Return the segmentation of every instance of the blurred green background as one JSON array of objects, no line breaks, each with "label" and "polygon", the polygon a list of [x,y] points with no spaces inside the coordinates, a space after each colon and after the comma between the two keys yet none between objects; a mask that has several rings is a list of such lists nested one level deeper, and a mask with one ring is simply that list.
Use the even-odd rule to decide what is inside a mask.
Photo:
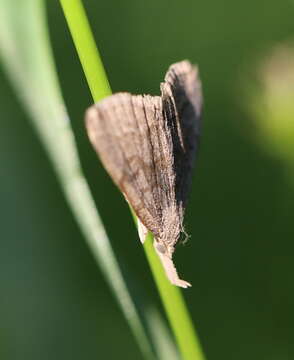
[{"label": "blurred green background", "polygon": [[[284,163],[269,155],[256,141],[252,119],[247,111],[242,79],[247,68],[253,67],[263,52],[281,42],[294,39],[294,3],[289,1],[176,1],[146,1],[83,0],[114,92],[119,91],[159,94],[159,84],[170,64],[186,58],[199,65],[204,89],[205,103],[202,144],[185,221],[186,228],[191,237],[187,245],[177,247],[175,258],[180,274],[194,285],[184,293],[208,360],[247,359],[287,360],[294,358],[294,341],[293,234],[294,190]],[[130,360],[143,358],[67,206],[47,156],[1,68],[0,75],[1,120],[0,125],[1,198],[0,207],[1,230],[0,253],[0,354],[2,360],[35,359],[115,359],[122,356]],[[76,135],[83,166],[108,233],[123,268],[127,270],[133,289],[139,283],[153,302],[160,303],[126,203],[101,166],[87,140],[83,121],[84,111],[92,101],[58,1],[47,1],[51,38],[62,89]]]}]

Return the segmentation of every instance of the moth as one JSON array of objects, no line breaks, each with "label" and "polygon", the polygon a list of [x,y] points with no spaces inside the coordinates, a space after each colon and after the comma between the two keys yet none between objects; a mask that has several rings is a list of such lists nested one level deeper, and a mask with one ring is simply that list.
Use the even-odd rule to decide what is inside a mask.
[{"label": "moth", "polygon": [[186,288],[192,284],[179,278],[172,260],[173,252],[183,229],[183,218],[190,186],[193,166],[198,150],[201,124],[202,92],[197,68],[188,61],[183,61],[171,65],[166,74],[164,81],[160,86],[162,96],[138,95],[132,95],[128,93],[118,93],[108,97],[90,107],[86,112],[85,121],[89,138],[101,161],[115,183],[123,193],[138,218],[138,230],[140,239],[143,244],[149,230],[154,236],[154,247],[161,261],[170,282],[175,285]]}]

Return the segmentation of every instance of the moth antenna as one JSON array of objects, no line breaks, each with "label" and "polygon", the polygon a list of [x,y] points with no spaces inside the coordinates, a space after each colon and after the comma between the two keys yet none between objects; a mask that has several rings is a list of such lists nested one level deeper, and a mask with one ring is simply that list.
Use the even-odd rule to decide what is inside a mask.
[{"label": "moth antenna", "polygon": [[181,244],[185,245],[188,241],[191,236],[186,232],[184,227],[183,226],[181,231],[184,235],[184,239],[182,241],[181,239]]}]

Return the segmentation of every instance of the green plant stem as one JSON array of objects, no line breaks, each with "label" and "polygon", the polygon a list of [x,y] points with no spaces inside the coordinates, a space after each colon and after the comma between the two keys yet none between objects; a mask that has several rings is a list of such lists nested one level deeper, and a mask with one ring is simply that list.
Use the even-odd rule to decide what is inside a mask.
[{"label": "green plant stem", "polygon": [[82,2],[79,0],[60,0],[61,5],[71,33],[79,58],[87,80],[94,101],[96,102],[105,97],[111,95],[112,92],[97,48]]},{"label": "green plant stem", "polygon": [[155,281],[168,319],[177,342],[182,358],[186,360],[205,360],[204,355],[190,316],[180,289],[169,282],[159,259],[153,248],[153,237],[151,233],[149,233],[145,241],[144,246],[145,253],[147,258]]},{"label": "green plant stem", "polygon": [[[98,213],[87,182],[83,174],[71,125],[61,93],[51,50],[46,19],[45,0],[30,0],[22,1],[0,0],[0,61],[12,83],[16,93],[24,106],[45,148],[54,168],[67,202],[89,246],[93,255],[113,293],[145,359],[154,360],[155,356],[148,336],[122,274],[118,263]],[[154,308],[150,306],[151,320],[148,325],[152,328],[158,323],[164,326],[158,313]],[[164,333],[164,343],[158,343],[153,347],[162,353],[165,348],[170,349],[168,333]],[[161,359],[170,360],[166,356]]]},{"label": "green plant stem", "polygon": [[[162,302],[182,356],[183,360],[205,360],[189,314],[182,295],[179,288],[174,286],[169,283],[159,260],[153,248],[153,238],[150,233],[145,242],[144,247],[145,253],[152,271]],[[97,101],[111,93],[110,87],[92,34],[90,28],[81,0],[60,0],[72,36],[94,100]]]}]

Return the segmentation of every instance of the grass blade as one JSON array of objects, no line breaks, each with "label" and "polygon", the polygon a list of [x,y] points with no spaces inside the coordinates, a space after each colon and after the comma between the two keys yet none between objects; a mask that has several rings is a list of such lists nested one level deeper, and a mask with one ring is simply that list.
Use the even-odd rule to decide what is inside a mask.
[{"label": "grass blade", "polygon": [[[82,172],[74,138],[59,86],[49,41],[46,21],[45,4],[43,0],[0,0],[0,58],[17,94],[30,116],[33,124],[39,135],[55,168],[67,201],[93,253],[127,320],[140,348],[146,359],[154,359],[153,351],[130,294],[127,289],[116,259],[98,214],[87,183]],[[157,312],[153,310],[157,320],[165,327]],[[100,95],[105,96],[108,90],[104,86],[105,92]],[[98,77],[104,77],[98,71]],[[160,359],[168,359],[165,355]],[[40,96],[40,89],[42,89],[42,96]]]},{"label": "grass blade", "polygon": [[[144,249],[162,301],[164,307],[183,359],[188,360],[204,360],[204,356],[197,336],[183,297],[179,288],[171,285],[166,278],[164,271],[154,251],[152,244],[153,239],[150,233],[144,244]],[[81,0],[60,0],[69,28],[71,33],[94,100],[98,101],[109,92],[109,84],[92,34],[90,28]],[[100,81],[96,82],[96,73],[102,74]]]}]

